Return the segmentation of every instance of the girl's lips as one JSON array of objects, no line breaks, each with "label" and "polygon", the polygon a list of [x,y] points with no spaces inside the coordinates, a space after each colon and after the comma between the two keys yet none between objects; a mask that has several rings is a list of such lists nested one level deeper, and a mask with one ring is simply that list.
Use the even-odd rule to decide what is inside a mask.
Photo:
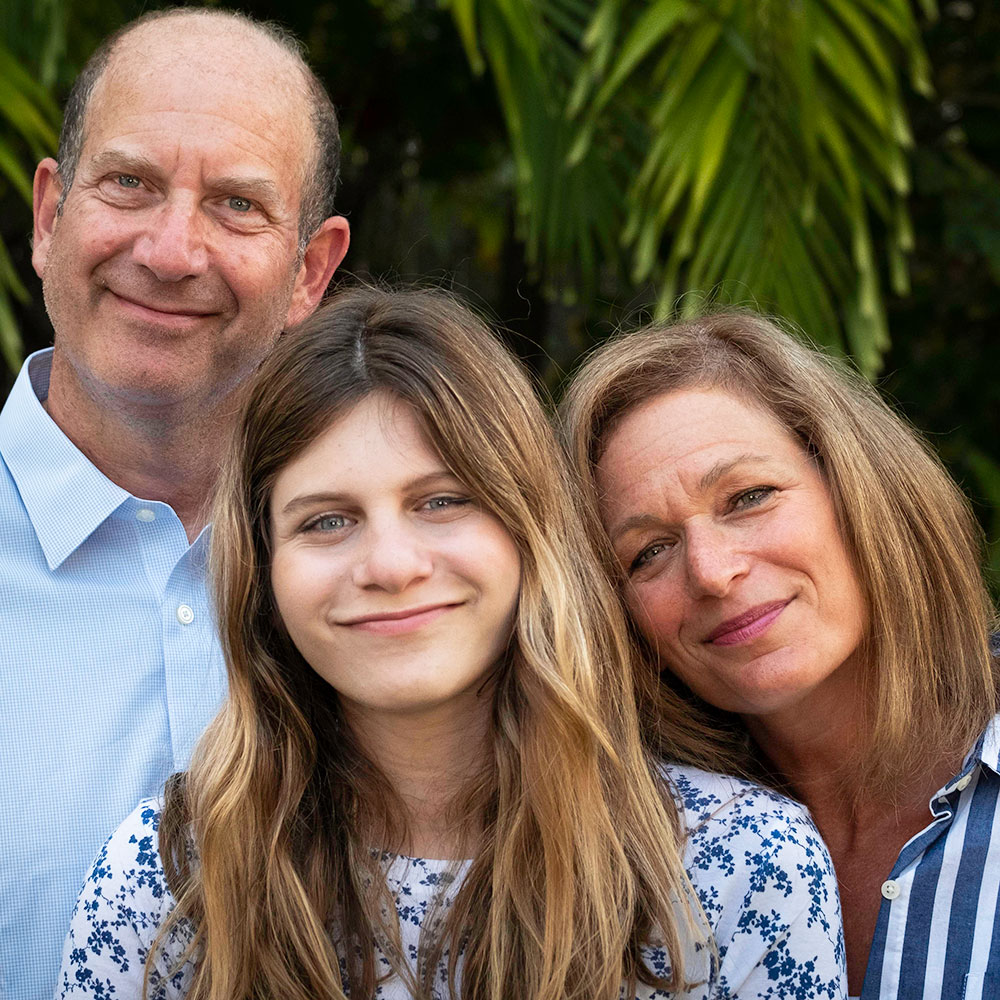
[{"label": "girl's lips", "polygon": [[444,604],[422,609],[415,609],[411,612],[394,613],[383,616],[371,617],[348,623],[349,628],[381,635],[398,635],[416,630],[433,621],[458,605],[452,604]]},{"label": "girl's lips", "polygon": [[724,622],[705,638],[704,642],[722,646],[735,645],[751,641],[764,633],[780,615],[791,600],[786,600],[758,605],[744,613]]}]

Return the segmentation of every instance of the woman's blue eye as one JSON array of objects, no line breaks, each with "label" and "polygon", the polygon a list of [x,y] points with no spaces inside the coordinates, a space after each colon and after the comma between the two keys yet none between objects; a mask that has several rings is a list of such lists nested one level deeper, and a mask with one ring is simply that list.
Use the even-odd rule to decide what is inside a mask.
[{"label": "woman's blue eye", "polygon": [[309,530],[326,531],[336,531],[342,529],[346,524],[346,518],[341,515],[326,515],[310,523],[307,527]]},{"label": "woman's blue eye", "polygon": [[749,507],[753,507],[761,503],[769,497],[775,492],[775,488],[768,486],[762,486],[753,488],[737,495],[732,502],[732,506],[736,509],[744,509]]},{"label": "woman's blue eye", "polygon": [[661,542],[656,542],[641,550],[632,562],[629,568],[629,572],[634,572],[642,567],[668,547],[667,543]]},{"label": "woman's blue eye", "polygon": [[237,212],[244,213],[249,212],[253,207],[252,202],[245,198],[240,196],[233,196],[228,199],[229,207]]},{"label": "woman's blue eye", "polygon": [[140,186],[141,182],[140,178],[134,175],[125,174],[117,175],[116,181],[119,185],[126,188],[136,188]]}]

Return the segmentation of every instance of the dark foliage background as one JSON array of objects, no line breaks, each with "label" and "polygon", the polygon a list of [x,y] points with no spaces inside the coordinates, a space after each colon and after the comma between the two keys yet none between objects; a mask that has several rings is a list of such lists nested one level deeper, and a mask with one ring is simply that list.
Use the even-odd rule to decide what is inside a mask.
[{"label": "dark foliage background", "polygon": [[[519,235],[515,169],[503,115],[490,74],[473,75],[451,11],[430,0],[340,0],[336,2],[261,2],[243,5],[256,16],[281,20],[305,40],[312,63],[326,83],[341,114],[344,152],[341,210],[352,222],[352,247],[342,274],[437,281],[472,299],[505,327],[511,344],[553,390],[585,349],[616,327],[648,317],[655,289],[631,284],[621,260],[603,260],[589,290],[578,298],[546,288],[546,276],[530,265]],[[891,344],[878,384],[934,442],[975,503],[988,535],[994,581],[1000,581],[1000,446],[997,442],[1000,285],[1000,9],[995,3],[958,0],[941,5],[938,19],[920,21],[935,94],[906,94],[914,141],[910,206],[915,238],[909,295],[887,297]],[[32,4],[16,0],[0,12],[1,46],[61,102],[78,68],[102,36],[152,5],[121,0],[53,0]],[[17,185],[0,177],[0,236],[28,296],[12,306],[26,352],[50,343],[51,335],[29,258],[30,211]],[[0,121],[0,149],[30,165],[39,149]],[[5,371],[3,394],[13,378]]]}]

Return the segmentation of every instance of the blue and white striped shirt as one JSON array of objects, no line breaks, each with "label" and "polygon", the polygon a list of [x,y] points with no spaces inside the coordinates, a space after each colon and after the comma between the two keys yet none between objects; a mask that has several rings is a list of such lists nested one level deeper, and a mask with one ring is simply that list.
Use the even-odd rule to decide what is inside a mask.
[{"label": "blue and white striped shirt", "polygon": [[216,710],[224,689],[224,671],[205,588],[206,532],[190,546],[183,526],[169,505],[137,499],[109,480],[78,450],[43,410],[50,370],[50,352],[40,352],[27,360],[0,415],[0,824],[0,1000],[49,1000],[55,985],[63,941],[77,893],[101,844],[141,797],[157,792],[169,774],[186,766],[193,743]]},{"label": "blue and white striped shirt", "polygon": [[1000,996],[1000,812],[998,760],[1000,756],[1000,716],[996,716],[965,760],[961,771],[930,799],[931,823],[905,845],[889,877],[882,885],[882,902],[860,1000],[991,1000]]}]

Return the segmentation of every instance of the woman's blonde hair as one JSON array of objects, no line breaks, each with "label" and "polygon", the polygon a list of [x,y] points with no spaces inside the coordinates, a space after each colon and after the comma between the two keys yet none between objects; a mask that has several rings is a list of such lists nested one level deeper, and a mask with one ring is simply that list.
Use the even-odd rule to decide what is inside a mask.
[{"label": "woman's blonde hair", "polygon": [[[595,468],[617,423],[637,406],[656,396],[691,387],[724,389],[763,408],[788,428],[823,469],[838,520],[868,603],[868,628],[862,646],[865,717],[855,759],[845,763],[850,786],[876,796],[893,795],[929,761],[969,750],[997,709],[997,671],[987,643],[995,620],[980,571],[982,533],[963,494],[922,438],[884,402],[875,389],[843,362],[814,349],[761,316],[743,313],[720,313],[677,325],[649,327],[614,339],[595,351],[572,380],[561,407],[565,439],[574,465],[596,504]],[[678,698],[720,727],[745,771],[768,779],[767,764],[752,746],[740,721],[701,704],[673,678],[657,692],[673,714]],[[616,562],[608,566],[624,589],[624,578]]]},{"label": "woman's blonde hair", "polygon": [[[473,1000],[618,1000],[623,983],[676,988],[683,980],[682,956],[703,934],[682,863],[679,817],[641,740],[631,680],[635,667],[619,600],[588,545],[585,513],[539,401],[521,367],[477,318],[441,292],[360,289],[334,296],[300,330],[283,338],[254,381],[222,475],[213,524],[214,579],[221,637],[229,672],[229,698],[199,747],[189,772],[169,785],[160,831],[162,859],[177,905],[158,942],[164,943],[184,920],[196,933],[189,952],[197,961],[188,1000],[309,1000],[371,997],[378,982],[375,944],[418,996],[429,996],[434,973],[446,956],[452,994]],[[495,677],[490,760],[459,802],[480,829],[467,872],[436,933],[424,934],[416,979],[409,973],[378,847],[396,853],[407,846],[404,815],[391,786],[343,721],[336,693],[305,662],[284,630],[270,586],[269,502],[280,469],[351,407],[374,392],[409,403],[443,461],[506,527],[521,553],[522,580],[513,638]],[[653,974],[639,949],[652,938],[666,945],[672,968],[664,980]]]}]

